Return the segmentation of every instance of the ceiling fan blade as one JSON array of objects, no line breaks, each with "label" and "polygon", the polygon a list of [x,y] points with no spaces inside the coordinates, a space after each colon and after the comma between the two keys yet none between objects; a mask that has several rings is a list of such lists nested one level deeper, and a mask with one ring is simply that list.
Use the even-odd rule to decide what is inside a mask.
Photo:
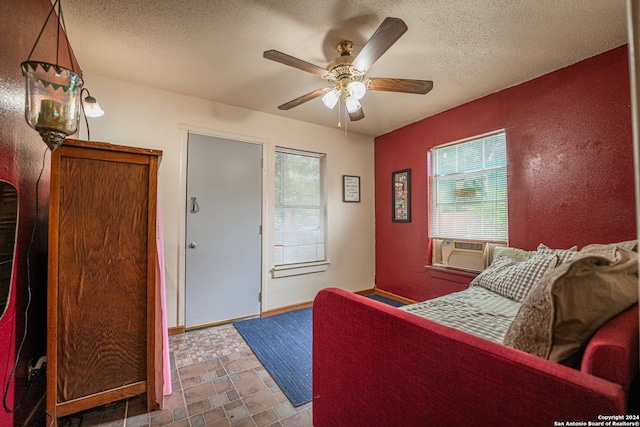
[{"label": "ceiling fan blade", "polygon": [[283,110],[288,110],[301,104],[309,101],[319,97],[323,95],[331,90],[330,88],[321,88],[301,96],[293,100],[279,106],[278,105],[278,109]]},{"label": "ceiling fan blade", "polygon": [[357,121],[362,119],[365,117],[362,106],[361,108],[356,111],[352,113],[349,113],[350,121]]},{"label": "ceiling fan blade", "polygon": [[272,60],[301,70],[321,77],[327,75],[328,71],[325,69],[276,50],[268,50],[263,53],[264,58]]},{"label": "ceiling fan blade", "polygon": [[362,72],[366,72],[407,30],[407,27],[403,20],[397,18],[387,17],[363,47],[354,60],[352,64],[353,68]]},{"label": "ceiling fan blade", "polygon": [[432,90],[434,82],[425,80],[398,79],[394,78],[377,78],[369,78],[365,80],[365,84],[369,90],[380,91],[384,91],[419,94],[425,94]]}]

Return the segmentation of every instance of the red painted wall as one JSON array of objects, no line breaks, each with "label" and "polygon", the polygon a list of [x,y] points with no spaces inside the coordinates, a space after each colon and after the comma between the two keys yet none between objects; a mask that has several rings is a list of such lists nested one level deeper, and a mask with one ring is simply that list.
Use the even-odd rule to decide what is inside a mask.
[{"label": "red painted wall", "polygon": [[[376,287],[418,301],[465,288],[459,284],[433,277],[424,267],[428,264],[427,151],[434,146],[503,128],[507,133],[509,245],[531,250],[541,243],[557,248],[635,239],[636,232],[631,114],[627,46],[625,45],[536,79],[468,103],[376,138],[375,143],[376,226]],[[412,223],[391,223],[391,171],[411,168]]]},{"label": "red painted wall", "polygon": [[[6,313],[0,320],[0,376],[1,392],[11,410],[24,397],[27,365],[30,360],[46,354],[46,259],[50,153],[46,153],[45,167],[39,187],[39,211],[36,218],[36,183],[42,167],[46,146],[37,132],[30,128],[24,119],[24,97],[25,85],[19,64],[26,60],[51,7],[49,0],[21,0],[17,1],[4,1],[0,7],[0,44],[2,52],[0,64],[0,179],[11,183],[18,189],[19,207],[18,238],[10,300]],[[37,381],[17,411],[9,412],[0,406],[0,426],[21,425],[44,392],[44,382]],[[9,383],[9,378],[24,331],[25,313],[28,297],[26,257],[34,223],[37,219],[37,227],[31,250],[31,289],[32,299],[28,314],[28,332],[14,379]],[[55,18],[48,27],[31,59],[55,63]],[[66,47],[61,52],[59,64],[70,67]]]}]

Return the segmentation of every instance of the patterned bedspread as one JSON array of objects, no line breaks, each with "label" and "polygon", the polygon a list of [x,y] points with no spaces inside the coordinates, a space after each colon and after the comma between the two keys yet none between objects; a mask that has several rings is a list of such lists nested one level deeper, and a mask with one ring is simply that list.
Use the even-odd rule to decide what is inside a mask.
[{"label": "patterned bedspread", "polygon": [[457,292],[434,299],[399,307],[401,309],[444,325],[452,327],[482,338],[502,344],[507,330],[516,315],[521,304],[508,298],[499,295],[481,287],[474,286],[463,291]]}]

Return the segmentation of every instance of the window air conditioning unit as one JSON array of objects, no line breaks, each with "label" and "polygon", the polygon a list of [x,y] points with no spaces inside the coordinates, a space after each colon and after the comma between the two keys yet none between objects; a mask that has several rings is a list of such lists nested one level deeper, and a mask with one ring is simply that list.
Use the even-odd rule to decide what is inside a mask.
[{"label": "window air conditioning unit", "polygon": [[505,246],[504,244],[484,242],[485,241],[457,240],[433,239],[432,258],[432,264],[438,266],[442,266],[475,272],[481,272],[493,261],[493,249],[497,246]]}]

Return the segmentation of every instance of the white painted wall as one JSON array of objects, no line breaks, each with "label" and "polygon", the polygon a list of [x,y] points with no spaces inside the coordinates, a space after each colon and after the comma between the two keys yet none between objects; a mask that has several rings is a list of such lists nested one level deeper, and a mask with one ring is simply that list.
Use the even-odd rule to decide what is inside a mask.
[{"label": "white painted wall", "polygon": [[[85,85],[107,113],[101,118],[90,120],[91,139],[114,144],[159,149],[163,151],[159,181],[159,193],[163,223],[168,327],[184,325],[184,278],[186,182],[186,157],[187,135],[189,131],[234,139],[262,143],[265,162],[264,182],[263,300],[262,311],[310,301],[321,288],[332,286],[354,291],[374,287],[374,149],[373,138],[310,124],[294,120],[131,84],[98,76],[84,75]],[[276,146],[326,153],[327,179],[327,255],[331,265],[326,272],[273,279],[270,273],[273,263],[273,213],[274,183],[273,174],[274,150]],[[361,176],[361,203],[342,203],[342,175]],[[86,129],[82,122],[79,139],[87,139]]]}]

